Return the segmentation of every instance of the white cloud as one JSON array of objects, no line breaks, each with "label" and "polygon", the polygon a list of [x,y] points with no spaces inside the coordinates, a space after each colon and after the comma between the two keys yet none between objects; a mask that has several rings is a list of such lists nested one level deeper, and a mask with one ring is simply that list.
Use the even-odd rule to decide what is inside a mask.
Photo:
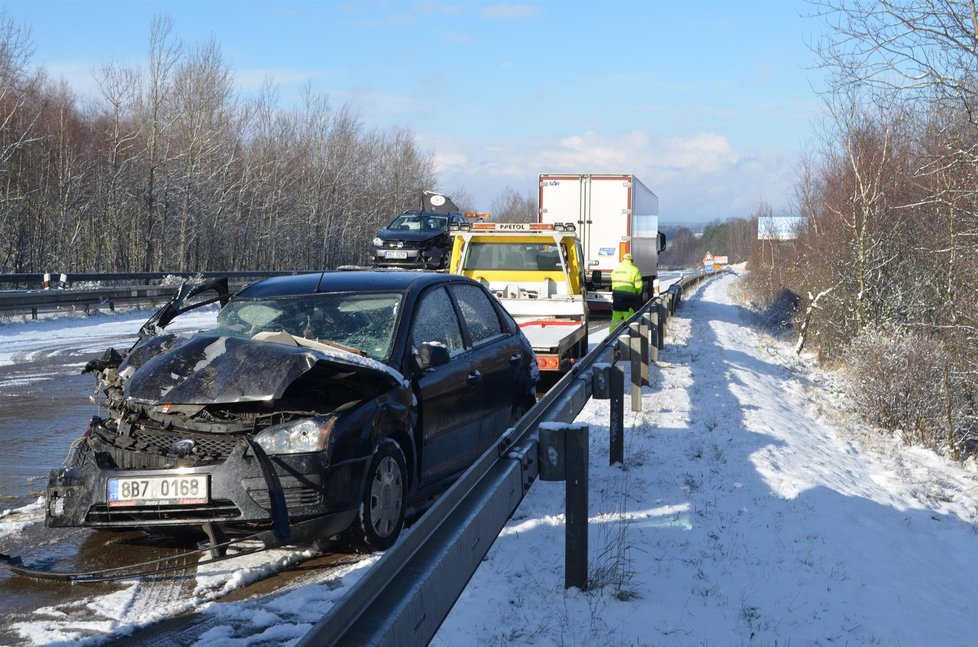
[{"label": "white cloud", "polygon": [[365,124],[382,128],[387,124],[392,122],[396,124],[414,123],[420,118],[429,115],[431,105],[422,98],[418,97],[377,91],[372,88],[355,88],[351,90],[333,92],[329,95],[340,103],[348,103],[356,109],[356,114],[361,117]]},{"label": "white cloud", "polygon": [[[261,89],[268,80],[281,87],[302,85],[308,82],[324,78],[329,74],[329,70],[317,69],[266,68],[258,69],[232,70],[234,89],[247,93]],[[81,97],[100,98],[100,93],[96,77],[100,70],[106,63],[52,61],[42,65],[51,80],[64,79],[72,90]],[[115,62],[118,67],[129,66],[141,74],[145,74],[145,61]]]},{"label": "white cloud", "polygon": [[464,186],[474,197],[478,208],[486,208],[505,187],[510,186],[522,194],[535,191],[538,173],[554,172],[633,173],[660,196],[661,216],[665,222],[701,222],[732,217],[747,217],[761,199],[777,207],[788,204],[792,193],[793,171],[796,155],[789,151],[738,151],[722,134],[707,132],[658,139],[642,129],[621,135],[608,136],[591,131],[550,140],[482,141],[418,136],[421,145],[436,150],[435,160],[443,186]]},{"label": "white cloud", "polygon": [[725,137],[712,133],[699,133],[687,138],[669,138],[664,143],[663,159],[664,165],[694,172],[708,172],[720,170],[737,162],[738,157]]},{"label": "white cloud", "polygon": [[[99,99],[101,95],[95,74],[104,63],[82,62],[53,61],[44,63],[40,66],[46,71],[48,78],[54,81],[62,78],[75,94],[82,99]],[[137,65],[135,69],[142,69]]]}]

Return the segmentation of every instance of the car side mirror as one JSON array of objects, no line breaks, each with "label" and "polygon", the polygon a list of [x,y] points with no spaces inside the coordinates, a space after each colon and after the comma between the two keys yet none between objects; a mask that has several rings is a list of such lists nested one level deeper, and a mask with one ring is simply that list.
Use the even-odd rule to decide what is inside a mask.
[{"label": "car side mirror", "polygon": [[416,360],[419,368],[423,370],[446,364],[450,361],[450,354],[448,348],[443,344],[439,342],[425,342],[421,346],[416,355]]}]

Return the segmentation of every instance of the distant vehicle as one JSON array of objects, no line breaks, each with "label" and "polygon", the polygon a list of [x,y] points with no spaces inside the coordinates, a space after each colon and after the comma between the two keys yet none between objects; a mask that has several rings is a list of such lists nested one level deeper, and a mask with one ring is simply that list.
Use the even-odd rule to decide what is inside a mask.
[{"label": "distant vehicle", "polygon": [[[448,229],[470,221],[446,195],[427,191],[422,194],[421,209],[404,212],[379,232],[372,242],[373,247],[372,264],[377,267],[395,267],[436,270],[445,269],[448,264],[451,242]],[[470,213],[470,217],[480,215]]]},{"label": "distant vehicle", "polygon": [[658,295],[658,254],[666,248],[665,235],[658,231],[658,197],[632,174],[540,174],[539,179],[539,223],[571,222],[575,224],[584,250],[589,305],[594,309],[611,309],[610,275],[626,253],[630,253],[643,278],[643,302]]},{"label": "distant vehicle", "polygon": [[454,239],[450,271],[472,278],[487,286],[516,320],[532,346],[540,370],[557,374],[565,373],[588,352],[588,319],[582,249],[573,224],[476,223],[452,231]]},{"label": "distant vehicle", "polygon": [[125,357],[111,351],[85,368],[97,375],[108,415],[94,418],[62,468],[52,471],[47,490],[47,526],[100,529],[141,529],[161,534],[199,530],[209,535],[243,534],[312,519],[321,538],[345,532],[351,541],[378,550],[392,545],[403,527],[406,508],[424,503],[451,482],[482,453],[534,402],[538,373],[531,348],[514,321],[483,286],[463,277],[444,273],[361,271],[321,273],[271,278],[254,283],[227,300],[227,294],[201,302],[228,301],[218,313],[216,329],[183,338],[162,330],[200,290],[184,290],[148,323]]}]

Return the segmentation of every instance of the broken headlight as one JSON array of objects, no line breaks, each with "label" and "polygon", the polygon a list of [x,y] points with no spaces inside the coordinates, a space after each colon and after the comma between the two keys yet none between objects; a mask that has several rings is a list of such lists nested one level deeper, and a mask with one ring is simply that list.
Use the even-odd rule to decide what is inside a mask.
[{"label": "broken headlight", "polygon": [[324,449],[329,434],[337,418],[333,416],[300,419],[267,428],[254,437],[254,441],[269,455],[278,455],[316,452]]}]

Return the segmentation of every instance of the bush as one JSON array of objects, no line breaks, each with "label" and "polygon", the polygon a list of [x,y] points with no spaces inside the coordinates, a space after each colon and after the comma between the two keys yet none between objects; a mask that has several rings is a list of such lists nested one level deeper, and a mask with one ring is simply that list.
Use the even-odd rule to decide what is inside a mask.
[{"label": "bush", "polygon": [[945,372],[949,359],[940,344],[922,334],[903,330],[895,331],[882,328],[866,328],[849,344],[846,371],[850,398],[857,412],[869,423],[890,431],[898,431],[906,443],[925,445],[934,449],[948,446],[948,393],[945,382]]}]

